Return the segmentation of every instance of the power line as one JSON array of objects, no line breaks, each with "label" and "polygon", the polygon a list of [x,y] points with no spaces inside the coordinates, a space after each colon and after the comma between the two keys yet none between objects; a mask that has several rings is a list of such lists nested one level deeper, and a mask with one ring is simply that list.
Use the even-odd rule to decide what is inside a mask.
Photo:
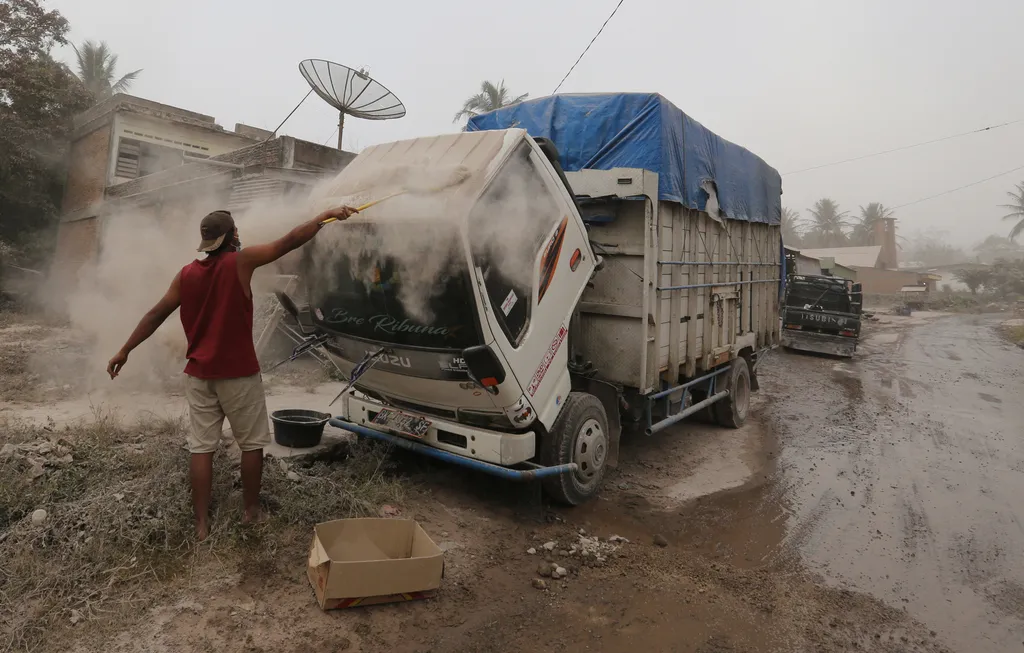
[{"label": "power line", "polygon": [[971,183],[955,188],[899,205],[887,208],[894,210],[902,208],[959,191],[997,178],[1024,169],[1024,165],[1017,167]]},{"label": "power line", "polygon": [[1024,122],[1024,118],[1015,120],[938,138],[913,144],[832,162],[813,166],[789,172],[783,173],[783,175],[791,175],[861,160],[892,153],[912,149],[918,147],[992,130],[1022,122]]},{"label": "power line", "polygon": [[267,138],[264,142],[268,141],[275,136],[280,129],[291,117],[305,101],[313,91],[312,87],[298,104],[294,107],[284,119]]},{"label": "power line", "polygon": [[328,142],[332,140],[337,132],[339,127],[335,125],[335,127],[331,134],[323,143],[323,145],[327,145]]},{"label": "power line", "polygon": [[556,94],[566,80],[594,43],[608,23],[616,13],[625,0],[619,0],[619,2],[583,51],[575,62],[552,92],[552,95]]}]

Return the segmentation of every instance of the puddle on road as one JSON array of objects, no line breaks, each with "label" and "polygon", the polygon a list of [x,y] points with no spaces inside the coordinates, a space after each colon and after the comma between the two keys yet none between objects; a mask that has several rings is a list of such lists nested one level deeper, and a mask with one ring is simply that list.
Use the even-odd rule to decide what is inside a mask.
[{"label": "puddle on road", "polygon": [[779,565],[792,559],[783,552],[787,534],[787,524],[790,513],[775,481],[741,491],[727,493],[694,502],[682,515],[684,520],[678,537],[685,546],[711,559],[724,561],[737,567],[747,569]]}]

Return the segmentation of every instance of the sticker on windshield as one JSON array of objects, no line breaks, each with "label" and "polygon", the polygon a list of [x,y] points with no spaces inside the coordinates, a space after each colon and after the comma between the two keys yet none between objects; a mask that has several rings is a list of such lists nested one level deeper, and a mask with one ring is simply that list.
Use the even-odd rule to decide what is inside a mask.
[{"label": "sticker on windshield", "polygon": [[507,317],[517,301],[517,297],[514,290],[510,290],[508,295],[505,299],[501,305],[501,309],[504,315]]},{"label": "sticker on windshield", "polygon": [[540,364],[534,374],[528,387],[528,392],[533,397],[541,384],[555,356],[566,336],[567,330],[563,323],[545,354]]}]

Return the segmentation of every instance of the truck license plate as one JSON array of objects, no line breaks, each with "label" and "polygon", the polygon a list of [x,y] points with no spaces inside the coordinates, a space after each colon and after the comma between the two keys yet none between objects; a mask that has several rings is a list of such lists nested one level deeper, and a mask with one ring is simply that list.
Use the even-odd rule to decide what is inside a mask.
[{"label": "truck license plate", "polygon": [[425,419],[411,415],[405,414],[391,409],[383,408],[373,418],[371,422],[409,436],[417,438],[421,438],[427,433],[430,423]]}]

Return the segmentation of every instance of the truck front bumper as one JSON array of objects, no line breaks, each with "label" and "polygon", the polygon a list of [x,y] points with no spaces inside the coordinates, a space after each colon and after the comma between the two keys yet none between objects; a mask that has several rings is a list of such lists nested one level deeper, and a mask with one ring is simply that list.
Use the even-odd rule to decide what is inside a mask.
[{"label": "truck front bumper", "polygon": [[[536,437],[533,431],[522,433],[509,433],[466,425],[399,407],[392,406],[350,393],[343,397],[343,414],[335,419],[394,438],[398,438],[460,456],[500,466],[510,466],[527,462],[536,456]],[[373,418],[383,407],[423,418],[429,422],[428,432],[421,438],[412,438],[390,430],[372,422]],[[345,426],[334,425],[367,437],[374,437]]]},{"label": "truck front bumper", "polygon": [[333,418],[328,422],[333,426],[350,431],[361,437],[379,440],[423,455],[510,480],[528,481],[575,471],[579,468],[576,463],[571,463],[547,467],[525,464],[523,469],[515,469],[486,462],[440,449],[406,437],[355,424],[339,418]]},{"label": "truck front bumper", "polygon": [[781,335],[781,345],[786,348],[845,357],[852,357],[856,350],[857,338],[810,332],[804,332],[800,330],[783,328]]}]

